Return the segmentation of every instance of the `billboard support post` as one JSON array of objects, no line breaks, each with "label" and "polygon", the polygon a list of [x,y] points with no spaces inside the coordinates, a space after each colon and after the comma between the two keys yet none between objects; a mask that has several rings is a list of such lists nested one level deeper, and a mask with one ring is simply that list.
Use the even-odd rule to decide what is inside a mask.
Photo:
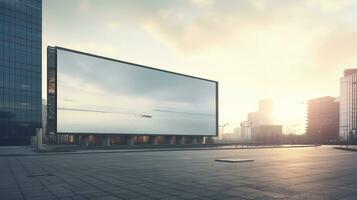
[{"label": "billboard support post", "polygon": [[43,146],[43,139],[42,132],[42,128],[38,128],[36,129],[37,135],[37,150],[42,150]]},{"label": "billboard support post", "polygon": [[156,145],[157,145],[157,136],[149,136],[149,144]]},{"label": "billboard support post", "polygon": [[178,143],[181,144],[185,144],[185,136],[182,136],[177,139],[179,140]]},{"label": "billboard support post", "polygon": [[198,136],[197,139],[198,144],[204,144],[204,137],[200,136]]},{"label": "billboard support post", "polygon": [[107,147],[111,146],[110,145],[111,138],[108,134],[107,136],[104,136],[103,141],[103,145]]},{"label": "billboard support post", "polygon": [[193,142],[191,143],[196,144],[197,144],[197,137],[195,135],[193,138]]},{"label": "billboard support post", "polygon": [[169,139],[169,144],[173,145],[174,143],[175,145],[175,136],[170,136]]},{"label": "billboard support post", "polygon": [[132,146],[134,145],[134,140],[133,136],[127,136],[126,140],[127,138],[127,145]]},{"label": "billboard support post", "polygon": [[84,137],[84,144],[87,148],[89,145],[89,137],[90,136],[86,135],[82,137]]},{"label": "billboard support post", "polygon": [[78,135],[78,139],[77,144],[81,144],[82,141],[81,140],[82,136],[80,135]]}]

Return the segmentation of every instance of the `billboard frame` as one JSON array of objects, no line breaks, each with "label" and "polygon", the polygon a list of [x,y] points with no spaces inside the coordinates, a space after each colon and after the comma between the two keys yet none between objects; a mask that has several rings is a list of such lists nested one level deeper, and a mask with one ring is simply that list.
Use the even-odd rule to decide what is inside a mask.
[{"label": "billboard frame", "polygon": [[[49,74],[50,72],[49,68],[53,68],[55,71],[55,90],[54,101],[56,101],[51,103],[56,107],[54,112],[55,118],[52,123],[54,127],[52,132],[59,134],[71,134],[88,135],[92,134],[93,135],[107,135],[138,136],[201,136],[205,137],[210,136],[218,136],[219,132],[219,88],[218,90],[219,85],[218,81],[202,78],[185,74],[175,72],[148,66],[111,58],[103,56],[93,54],[71,49],[66,48],[58,46],[53,47],[49,46],[47,48],[47,58],[49,58],[51,53],[54,52],[54,62],[51,63],[47,61],[47,93],[48,101],[50,96],[49,91]],[[216,131],[215,135],[199,134],[177,134],[179,135],[171,134],[156,134],[134,133],[97,133],[75,132],[57,132],[57,73],[57,62],[58,64],[57,55],[57,50],[61,50],[88,56],[120,63],[131,65],[138,67],[144,68],[176,75],[197,79],[210,82],[215,83],[215,90],[216,98],[215,96],[216,106]],[[48,111],[50,110],[50,106],[48,104]]]}]

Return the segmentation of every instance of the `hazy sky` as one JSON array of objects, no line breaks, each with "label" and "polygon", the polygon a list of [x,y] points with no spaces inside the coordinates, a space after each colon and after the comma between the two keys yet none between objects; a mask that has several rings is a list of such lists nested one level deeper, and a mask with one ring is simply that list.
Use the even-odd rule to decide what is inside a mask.
[{"label": "hazy sky", "polygon": [[302,132],[305,119],[305,101],[310,98],[330,95],[339,96],[339,78],[345,68],[357,67],[357,1],[351,0],[219,0],[136,1],[132,0],[124,1],[118,0],[43,0],[43,52],[46,56],[46,45],[61,46],[173,71],[220,81],[220,124],[230,122],[229,130],[239,125],[248,112],[257,110],[257,102],[263,98],[272,98],[275,103],[274,108],[277,123],[282,123]]}]

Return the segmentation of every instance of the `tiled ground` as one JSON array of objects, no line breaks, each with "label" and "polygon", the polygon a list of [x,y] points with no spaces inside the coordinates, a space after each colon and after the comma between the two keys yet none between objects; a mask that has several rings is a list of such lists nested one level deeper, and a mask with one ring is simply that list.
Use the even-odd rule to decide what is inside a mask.
[{"label": "tiled ground", "polygon": [[[357,199],[357,153],[335,150],[330,147],[309,147],[304,148],[229,150],[175,151],[87,154],[52,155],[32,156],[0,156],[0,199],[142,199]],[[215,158],[253,158],[255,162],[239,163],[226,163],[214,162]]]}]

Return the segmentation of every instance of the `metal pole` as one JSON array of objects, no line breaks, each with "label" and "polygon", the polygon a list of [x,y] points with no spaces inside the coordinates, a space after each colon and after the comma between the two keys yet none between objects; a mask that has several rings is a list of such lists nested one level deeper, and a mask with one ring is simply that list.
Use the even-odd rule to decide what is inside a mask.
[{"label": "metal pole", "polygon": [[[230,124],[228,123],[223,124],[225,125],[220,125],[218,126],[222,128],[222,132],[221,137],[223,137],[224,133],[224,127]],[[218,138],[219,140],[219,137]]]},{"label": "metal pole", "polygon": [[349,135],[349,133],[350,131],[345,134],[347,134],[346,141],[346,148],[348,149]]},{"label": "metal pole", "polygon": [[36,128],[37,136],[37,150],[41,150],[43,148],[43,144],[42,139],[43,141],[42,134],[42,128]]}]

